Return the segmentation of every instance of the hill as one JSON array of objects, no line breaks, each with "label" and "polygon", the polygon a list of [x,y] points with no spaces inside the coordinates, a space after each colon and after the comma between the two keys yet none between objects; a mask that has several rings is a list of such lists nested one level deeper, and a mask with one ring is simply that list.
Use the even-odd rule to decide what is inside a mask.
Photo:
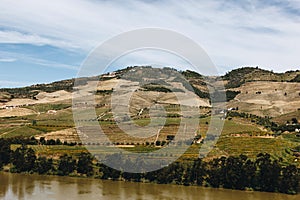
[{"label": "hill", "polygon": [[[74,87],[75,79],[64,80],[48,84],[41,84],[20,88],[8,88],[0,89],[0,137],[6,138],[25,137],[33,136],[39,140],[43,138],[47,140],[58,140],[68,142],[80,142],[79,137],[84,127],[75,128],[72,109],[72,93],[81,90],[83,95],[91,95],[95,92],[96,119],[85,119],[93,122],[97,120],[114,145],[119,145],[128,150],[137,151],[151,151],[166,145],[175,134],[178,129],[181,117],[180,112],[181,106],[193,106],[193,109],[198,109],[200,114],[200,128],[196,132],[195,144],[187,151],[186,157],[197,158],[202,139],[206,137],[206,133],[210,120],[211,107],[208,87],[213,86],[207,80],[213,80],[220,84],[224,81],[228,101],[227,106],[225,124],[222,134],[213,151],[209,154],[208,159],[221,156],[236,155],[242,153],[254,158],[258,152],[269,152],[275,157],[283,157],[283,162],[293,163],[299,153],[292,151],[299,145],[299,139],[295,130],[299,125],[295,120],[300,120],[300,94],[299,71],[290,71],[283,73],[277,73],[257,68],[242,68],[234,70],[221,77],[207,77],[189,70],[180,72],[170,68],[153,70],[148,66],[146,67],[130,67],[98,76],[79,79],[79,83]],[[146,138],[134,138],[127,135],[116,125],[111,102],[112,95],[116,87],[120,87],[121,93],[116,97],[123,100],[129,91],[134,91],[129,104],[130,117],[138,126],[147,126],[150,122],[150,107],[155,104],[159,104],[165,109],[167,118],[165,127],[156,135]],[[72,147],[46,147],[36,146],[35,149],[41,154],[47,155],[78,151],[77,146],[71,151]],[[167,71],[165,79],[159,79],[157,74],[162,74]],[[176,98],[185,95],[181,104]],[[96,91],[90,88],[94,84],[98,85]],[[187,89],[187,95],[182,91]],[[190,101],[196,97],[197,101]],[[216,92],[211,95],[218,95]],[[93,145],[97,145],[96,141]]]},{"label": "hill", "polygon": [[[239,108],[241,112],[263,116],[277,117],[291,113],[295,113],[300,107],[299,96],[300,98],[299,83],[300,71],[288,71],[284,73],[276,73],[256,67],[245,67],[233,70],[220,77],[210,77],[213,80],[224,84],[226,88],[226,94],[229,108]],[[126,83],[144,80],[144,82],[140,83],[141,90],[136,92],[142,92],[147,98],[138,100],[139,104],[149,105],[149,101],[154,101],[152,96],[157,93],[161,95],[158,101],[168,103],[176,103],[175,98],[172,94],[174,91],[180,94],[180,90],[175,83],[184,83],[183,77],[187,80],[191,87],[183,86],[200,97],[198,106],[210,107],[210,94],[216,97],[217,93],[209,93],[208,86],[212,86],[206,81],[210,78],[189,70],[181,72],[171,68],[163,68],[171,76],[173,76],[172,86],[164,81],[154,81],[156,75],[149,72],[153,69],[149,66],[142,67],[144,72],[138,77],[136,71],[141,67],[135,66],[119,70],[99,76],[78,79],[77,84],[80,88],[74,88],[77,90],[81,88],[87,87],[93,83],[100,81],[97,91],[97,95],[110,94],[121,78],[128,81]],[[37,104],[44,104],[63,101],[67,102],[71,102],[72,93],[75,79],[71,79],[45,84],[39,84],[21,88],[6,88],[0,89],[0,107],[11,106],[21,106]],[[182,77],[176,76],[175,73],[180,73]],[[152,83],[146,79],[153,79]],[[7,111],[5,116],[10,116]],[[160,70],[156,73],[163,73]],[[101,103],[107,103],[105,100]]]},{"label": "hill", "polygon": [[272,71],[261,69],[257,67],[245,67],[237,69],[236,69],[229,72],[222,76],[222,79],[227,81],[226,88],[234,88],[239,87],[243,84],[247,82],[261,81],[280,82],[299,82],[300,75],[300,71],[299,70],[295,71],[288,71],[284,73],[275,73]]}]

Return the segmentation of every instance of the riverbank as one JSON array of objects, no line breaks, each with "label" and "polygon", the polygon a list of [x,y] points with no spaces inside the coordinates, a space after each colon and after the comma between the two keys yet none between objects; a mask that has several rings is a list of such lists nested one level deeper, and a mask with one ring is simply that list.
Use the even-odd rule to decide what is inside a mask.
[{"label": "riverbank", "polygon": [[[217,187],[214,185],[212,185],[208,182],[203,180],[202,184],[197,183],[197,180],[195,181],[188,182],[182,179],[181,182],[177,179],[170,181],[166,177],[162,176],[161,177],[157,176],[162,170],[155,172],[151,172],[146,174],[128,174],[119,172],[116,178],[115,174],[116,170],[111,169],[113,172],[104,175],[100,173],[97,173],[91,176],[87,176],[86,174],[81,174],[74,172],[68,175],[63,176],[59,173],[55,172],[49,172],[46,174],[39,174],[33,171],[29,172],[13,172],[6,166],[3,171],[0,171],[0,173],[16,174],[30,176],[53,177],[68,178],[72,178],[92,180],[100,180],[104,181],[105,180],[117,182],[138,183],[152,184],[159,185],[180,185],[186,187],[200,187],[222,189],[228,190],[228,188],[221,187]],[[263,192],[256,189],[250,188],[241,189],[233,189],[231,190],[238,191],[250,192],[249,191]],[[297,195],[297,192],[291,191],[285,194],[292,195]],[[272,191],[272,193],[281,193],[276,191]],[[299,183],[297,191],[300,191]]]},{"label": "riverbank", "polygon": [[[129,181],[130,182],[146,182],[162,184],[172,184],[190,186],[202,186],[240,190],[250,190],[272,192],[277,192],[291,194],[297,194],[299,191],[300,170],[294,165],[284,165],[278,160],[265,153],[260,153],[254,160],[244,155],[215,158],[211,160],[207,161],[200,159],[190,159],[182,158],[168,165],[164,163],[155,161],[163,161],[161,158],[157,160],[154,156],[151,162],[138,158],[135,159],[127,157],[123,158],[121,154],[115,154],[107,155],[104,159],[114,163],[115,170],[101,163],[90,154],[86,152],[80,152],[75,156],[65,154],[57,158],[51,158],[37,155],[35,151],[26,145],[21,145],[12,151],[9,142],[0,139],[1,152],[0,153],[0,167],[8,171],[18,173],[32,173],[65,176],[94,177],[100,179]],[[123,168],[127,166],[133,171],[145,171],[145,173],[127,173]],[[151,171],[151,169],[160,169],[156,171]]]},{"label": "riverbank", "polygon": [[179,185],[144,183],[139,183],[119,181],[102,180],[90,178],[79,178],[29,174],[16,174],[0,172],[0,199],[53,199],[62,200],[93,199],[109,200],[116,199],[141,199],[145,200],[160,199],[190,199],[192,200],[197,199],[216,200],[214,199],[231,200],[238,200],[242,199],[253,200],[294,200],[299,199],[300,195],[290,195],[275,193],[248,191],[243,191],[223,189],[219,189],[191,186],[187,187]]}]

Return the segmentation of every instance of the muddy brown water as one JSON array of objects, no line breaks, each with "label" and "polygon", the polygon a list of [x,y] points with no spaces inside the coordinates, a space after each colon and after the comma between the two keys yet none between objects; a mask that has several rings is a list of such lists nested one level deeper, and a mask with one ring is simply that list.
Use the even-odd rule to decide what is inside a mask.
[{"label": "muddy brown water", "polygon": [[9,200],[21,199],[36,200],[79,200],[77,199],[90,200],[96,199],[105,200],[127,200],[131,199],[138,200],[182,200],[191,200],[195,199],[200,200],[282,200],[300,200],[300,195],[289,195],[274,193],[257,192],[247,191],[240,191],[199,187],[193,186],[163,185],[148,183],[136,183],[116,181],[105,181],[96,179],[78,178],[65,177],[47,176],[31,175],[4,173],[0,173],[0,199]]}]

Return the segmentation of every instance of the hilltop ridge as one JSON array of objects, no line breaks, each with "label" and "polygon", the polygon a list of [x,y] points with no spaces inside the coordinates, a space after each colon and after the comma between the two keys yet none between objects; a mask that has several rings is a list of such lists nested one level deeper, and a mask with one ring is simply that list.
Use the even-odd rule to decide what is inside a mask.
[{"label": "hilltop ridge", "polygon": [[[187,90],[192,90],[198,96],[202,106],[209,106],[210,100],[210,95],[219,95],[209,92],[206,78],[213,79],[218,84],[224,84],[226,89],[227,101],[228,107],[238,107],[240,111],[261,116],[267,116],[276,117],[290,113],[296,113],[300,107],[300,84],[300,71],[289,71],[282,73],[277,73],[256,67],[243,67],[227,72],[225,75],[216,77],[207,77],[191,70],[181,71],[171,68],[162,68],[167,72],[169,77],[174,76],[174,85],[172,86],[163,81],[145,82],[141,87],[148,99],[155,100],[151,96],[156,92],[160,93],[160,101],[165,102],[174,102],[172,95],[172,91],[180,92],[175,83],[176,81],[183,82],[183,77],[188,81],[191,87]],[[45,103],[71,100],[74,89],[75,78],[46,84],[40,84],[19,88],[4,88],[0,89],[0,106],[8,106]],[[139,80],[156,79],[155,74],[151,75],[151,66],[133,66],[117,70],[113,72],[91,77],[83,77],[76,80],[77,87],[89,87],[89,84],[95,81],[101,83],[96,92],[98,94],[110,94],[113,88],[121,78],[127,81],[125,84],[133,83]],[[143,69],[144,73],[138,76],[136,72],[134,72],[139,69]],[[139,103],[143,104],[148,101],[147,98],[142,100],[140,98]],[[182,74],[182,78],[176,75],[176,73]],[[157,73],[163,73],[157,69]]]},{"label": "hilltop ridge", "polygon": [[238,87],[247,82],[260,81],[284,82],[299,82],[300,76],[300,72],[299,70],[295,71],[287,71],[283,73],[276,73],[272,71],[266,70],[256,67],[243,67],[241,68],[235,69],[228,72],[223,76],[221,76],[222,79],[228,81],[226,85],[226,88],[234,88]]}]

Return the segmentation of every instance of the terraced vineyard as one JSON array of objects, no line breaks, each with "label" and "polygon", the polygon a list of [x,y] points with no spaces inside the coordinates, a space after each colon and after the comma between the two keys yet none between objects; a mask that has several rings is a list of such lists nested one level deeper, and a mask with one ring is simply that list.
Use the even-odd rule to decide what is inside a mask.
[{"label": "terraced vineyard", "polygon": [[[288,82],[300,72],[291,72],[283,74],[274,74],[264,71],[258,71],[263,74],[262,80],[250,81],[253,76],[253,69],[244,69],[227,74],[226,79],[229,83],[228,87],[235,84],[240,87],[230,89],[239,91],[228,104],[228,109],[234,108],[237,115],[223,118],[224,126],[220,137],[212,150],[205,159],[211,159],[216,157],[243,154],[253,158],[260,152],[270,153],[275,158],[283,157],[282,163],[293,163],[300,166],[300,160],[293,150],[300,145],[299,138],[295,132],[273,131],[270,126],[259,122],[266,120],[270,120],[278,125],[282,125],[294,118],[299,120],[299,111],[296,107],[300,101],[296,91],[297,82]],[[0,110],[0,137],[4,138],[25,137],[34,137],[39,140],[43,138],[54,141],[58,139],[62,142],[77,142],[75,146],[63,145],[35,145],[31,147],[39,154],[58,156],[65,153],[72,154],[77,154],[82,151],[86,151],[85,147],[77,144],[83,143],[103,155],[110,154],[107,148],[99,148],[101,141],[97,141],[85,143],[80,140],[82,127],[75,128],[73,116],[70,91],[55,90],[49,85],[45,85],[52,90],[45,93],[44,89],[36,95],[37,99],[22,99],[25,89],[2,90],[1,97],[3,106]],[[116,123],[114,117],[111,106],[111,95],[122,71],[118,71],[116,77],[104,78],[99,85],[95,96],[96,108],[96,119],[89,118],[89,113],[83,109],[81,113],[84,123],[90,121],[97,122],[110,141],[106,146],[115,145],[128,151],[139,152],[152,152],[165,147],[172,139],[178,131],[181,120],[180,110],[183,105],[179,106],[168,88],[162,91],[155,91],[161,87],[155,84],[155,88],[137,90],[130,103],[130,116],[134,124],[141,127],[147,127],[151,121],[149,111],[150,106],[154,103],[159,103],[166,112],[166,121],[162,129],[146,138],[134,137],[124,133]],[[208,99],[202,99],[198,97],[204,106],[194,106],[193,109],[199,109],[199,126],[195,132],[195,138],[194,142],[181,159],[192,159],[197,158],[204,139],[207,137],[206,133],[209,127],[211,110]],[[206,85],[201,75],[189,71],[182,74],[200,90],[207,93]],[[127,88],[137,83],[130,82],[130,76],[127,81],[122,80]],[[282,105],[284,114],[277,115],[277,105]],[[244,80],[236,80],[235,73],[243,73]],[[280,87],[286,90],[294,95],[281,95]],[[272,118],[259,115],[269,112],[276,116]],[[87,87],[91,82],[84,80],[81,87]],[[256,94],[252,87],[253,86],[260,90],[262,94]],[[15,93],[19,94],[18,98],[13,98],[9,93]],[[174,156],[178,156],[178,151],[168,152]],[[293,100],[294,104],[289,106],[289,99]],[[61,84],[54,83],[58,87],[65,87]],[[67,81],[69,88],[72,81]],[[164,87],[170,87],[174,82]],[[280,101],[273,100],[278,97]],[[31,90],[38,89],[34,86]],[[181,94],[181,90],[175,91]],[[258,116],[252,114],[258,112]],[[264,98],[263,102],[258,99]],[[98,92],[100,91],[111,91],[109,92]],[[234,75],[234,80],[230,81]],[[268,82],[271,78],[273,82]],[[39,88],[44,86],[40,84]]]}]

